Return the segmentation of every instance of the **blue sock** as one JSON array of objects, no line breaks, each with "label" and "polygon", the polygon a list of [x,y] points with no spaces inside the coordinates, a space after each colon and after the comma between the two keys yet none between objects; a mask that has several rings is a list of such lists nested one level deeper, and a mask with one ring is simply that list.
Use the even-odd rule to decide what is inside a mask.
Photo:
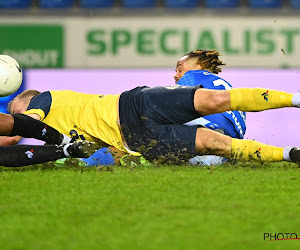
[{"label": "blue sock", "polygon": [[105,165],[114,165],[115,161],[113,156],[111,150],[105,147],[103,147],[97,151],[88,158],[81,158],[88,166]]}]

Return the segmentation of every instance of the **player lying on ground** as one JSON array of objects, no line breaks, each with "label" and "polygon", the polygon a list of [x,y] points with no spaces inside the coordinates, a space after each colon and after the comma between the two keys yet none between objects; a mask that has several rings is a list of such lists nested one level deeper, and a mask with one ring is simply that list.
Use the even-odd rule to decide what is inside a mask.
[{"label": "player lying on ground", "polygon": [[[100,99],[99,95],[92,95],[77,93],[70,91],[63,91],[45,92],[41,93],[35,90],[26,90],[17,96],[8,106],[8,111],[13,114],[18,113],[24,113],[38,120],[41,120],[47,124],[55,128],[62,133],[70,135],[72,137],[72,141],[77,140],[88,140],[96,143],[99,147],[102,146],[100,150],[87,159],[82,160],[89,165],[119,165],[121,157],[127,154],[111,146],[97,138],[99,131],[96,131],[99,125],[94,115],[94,108],[90,109],[88,103],[91,101]],[[13,139],[12,139],[10,143],[17,143],[22,137],[18,137]],[[87,122],[82,120],[87,119]]]},{"label": "player lying on ground", "polygon": [[[195,86],[201,84],[202,87],[206,89],[227,90],[233,87],[226,81],[216,75],[223,70],[218,66],[225,65],[219,58],[220,53],[215,50],[196,50],[188,53],[178,60],[176,67],[176,73],[173,78],[175,79],[175,84],[182,86]],[[243,139],[246,131],[246,116],[245,112],[237,111],[230,111],[222,113],[210,115],[198,118],[185,124],[186,125],[197,125],[209,128],[234,138]],[[205,165],[214,165],[221,164],[227,161],[227,159],[223,157],[211,155],[200,155],[202,156],[197,156],[189,160],[190,164]]]},{"label": "player lying on ground", "polygon": [[9,115],[0,113],[0,135],[9,136],[15,136],[17,135],[28,138],[33,138],[44,141],[49,144],[56,144],[54,145],[37,146],[31,145],[21,145],[0,147],[0,166],[22,166],[35,164],[67,157],[87,157],[96,150],[93,144],[86,142],[69,143],[71,139],[55,130],[55,129],[43,123],[25,115],[21,114]]},{"label": "player lying on ground", "polygon": [[[79,120],[73,119],[70,112],[49,112],[53,109],[58,109],[59,105],[64,111],[65,100],[63,96],[61,98],[52,98],[52,93],[50,90],[50,96],[44,93],[36,97],[40,92],[33,90],[27,90],[14,99],[9,105],[9,112],[14,113],[23,112],[27,109],[26,113],[37,119],[41,119],[44,114],[43,121],[59,129],[61,132],[69,134],[75,139],[84,138],[94,138],[85,131],[78,130],[79,126]],[[231,85],[224,80],[208,72],[220,73],[221,69],[217,66],[224,65],[218,58],[219,53],[214,50],[209,51],[201,50],[197,50],[187,54],[177,62],[176,73],[174,77],[176,84],[185,86],[188,85],[192,86],[201,84],[202,88],[215,89],[230,89]],[[246,129],[245,122],[245,113],[237,111],[232,112],[209,115],[186,123],[185,125],[199,125],[207,127],[235,138],[243,138]],[[91,164],[111,164],[115,163],[107,148],[103,148],[90,158],[85,160]],[[203,165],[220,164],[224,161],[225,157],[213,156],[197,156],[189,161],[194,164],[196,163]],[[74,107],[79,106],[78,101],[74,99],[70,106],[74,105]],[[197,70],[193,72],[189,72],[189,76],[182,77],[188,70]],[[192,76],[197,81],[189,81]],[[203,66],[207,71],[200,70]],[[61,127],[58,126],[58,120]],[[81,98],[85,98],[83,94]],[[42,112],[42,116],[38,115]],[[73,125],[71,121],[75,121]]]},{"label": "player lying on ground", "polygon": [[[138,87],[129,91],[126,91],[119,95],[93,95],[78,93],[70,91],[57,91],[45,92],[32,99],[28,112],[39,115],[46,123],[55,121],[46,120],[49,112],[54,112],[61,116],[66,115],[71,115],[68,126],[57,123],[56,129],[73,128],[79,137],[86,136],[88,140],[100,140],[115,147],[121,151],[137,155],[141,154],[151,160],[162,158],[175,157],[184,159],[188,156],[194,156],[198,154],[208,154],[219,155],[231,159],[241,161],[255,160],[260,161],[285,161],[300,162],[300,148],[276,147],[250,140],[236,139],[209,129],[196,126],[185,126],[184,124],[199,117],[232,110],[251,111],[259,111],[287,107],[300,107],[300,94],[290,94],[280,91],[257,88],[232,89],[228,90],[212,90],[188,86],[183,88],[165,87],[150,88],[146,87]],[[44,110],[34,108],[43,94],[43,100],[48,99],[44,106],[52,107]]]}]

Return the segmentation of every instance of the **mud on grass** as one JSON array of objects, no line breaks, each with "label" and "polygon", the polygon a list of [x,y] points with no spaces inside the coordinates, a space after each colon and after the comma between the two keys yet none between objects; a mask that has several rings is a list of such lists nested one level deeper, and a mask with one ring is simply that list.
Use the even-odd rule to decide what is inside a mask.
[{"label": "mud on grass", "polygon": [[[0,166],[0,172],[5,171],[16,171],[39,170],[55,170],[64,168],[67,169],[84,171],[86,170],[97,169],[97,171],[114,171],[115,168],[127,168],[131,170],[131,171],[137,168],[150,167],[148,166],[143,166],[136,158],[140,157],[132,157],[123,162],[123,166],[106,166],[86,167],[81,165],[78,159],[74,158],[70,158],[65,160],[64,164],[57,164],[53,161],[32,165],[21,167],[8,167]],[[240,168],[251,169],[270,168],[274,169],[278,168],[282,168],[286,169],[291,168],[300,168],[300,166],[294,163],[288,162],[266,162],[268,163],[254,162],[226,163],[221,165],[203,166],[197,166],[186,164],[173,164],[173,162],[163,161],[158,160],[152,164],[152,167],[157,168],[166,167],[170,167],[179,168],[184,166],[188,167],[195,168],[207,169],[211,171],[215,169],[222,168],[235,169]],[[132,160],[136,164],[132,165]]]}]

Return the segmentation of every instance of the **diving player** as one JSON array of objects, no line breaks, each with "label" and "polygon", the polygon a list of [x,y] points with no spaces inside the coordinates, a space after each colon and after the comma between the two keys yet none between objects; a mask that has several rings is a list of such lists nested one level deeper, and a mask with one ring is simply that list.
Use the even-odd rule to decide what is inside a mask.
[{"label": "diving player", "polygon": [[[225,65],[219,58],[220,53],[215,50],[196,50],[188,53],[178,60],[176,67],[176,73],[174,76],[176,86],[198,86],[206,89],[227,90],[233,87],[226,81],[216,75],[221,71],[220,65]],[[205,116],[196,119],[185,124],[190,126],[194,125],[198,125],[206,127],[234,138],[243,139],[246,131],[246,116],[245,112],[237,111],[227,111],[227,112]],[[210,155],[203,155],[201,156],[197,156],[189,160],[190,163],[200,165],[216,165],[221,164],[227,161],[227,159],[223,157]]]},{"label": "diving player", "polygon": [[[55,91],[45,92],[32,99],[30,109],[26,112],[38,117],[38,119],[47,119],[47,114],[54,110],[53,116],[57,114],[71,121],[68,125],[68,131],[75,129],[79,138],[84,133],[91,138],[96,138],[124,152],[138,155],[138,151],[148,159],[166,158],[170,156],[181,157],[194,156],[198,154],[211,155],[217,155],[236,160],[280,161],[284,160],[296,162],[300,162],[300,149],[288,147],[279,148],[249,140],[237,139],[197,125],[191,126],[185,126],[186,123],[197,118],[222,112],[239,110],[244,111],[259,111],[287,107],[300,107],[300,94],[291,94],[274,90],[255,88],[217,90],[199,88],[197,81],[192,77],[194,87],[177,88],[173,87],[158,87],[154,88],[140,87],[124,92],[119,95],[91,95],[78,93],[70,91]],[[220,72],[218,58],[213,58],[212,62],[216,71]],[[197,66],[199,70],[207,70],[206,59]],[[46,99],[47,103],[40,103],[42,99]],[[61,126],[63,122],[61,121],[57,126]],[[41,104],[45,104],[41,110]],[[66,121],[62,126],[66,127]]]},{"label": "diving player", "polygon": [[[121,157],[126,154],[119,149],[109,146],[115,144],[115,136],[121,136],[117,131],[117,124],[110,121],[111,115],[106,109],[117,107],[114,102],[119,96],[108,95],[108,96],[78,93],[71,91],[49,91],[41,93],[35,90],[25,90],[14,99],[8,106],[8,111],[13,114],[18,113],[23,113],[36,119],[44,122],[55,128],[62,133],[70,136],[72,141],[79,140],[85,140],[95,142],[101,149],[96,152],[90,157],[82,160],[89,165],[118,165]],[[102,104],[103,100],[107,103],[108,107]],[[16,143],[22,138],[15,138]],[[103,137],[103,141],[99,139]],[[105,126],[106,130],[103,129]]]},{"label": "diving player", "polygon": [[[300,148],[284,147],[275,147],[250,140],[238,139],[219,133],[213,130],[197,126],[187,126],[183,124],[200,117],[228,111],[240,110],[245,111],[259,111],[287,107],[300,107],[300,94],[291,94],[270,89],[252,88],[221,90],[203,89],[203,88],[187,86],[183,88],[169,87],[140,87],[124,92],[120,95],[94,95],[78,93],[70,91],[48,91],[38,95],[32,99],[26,112],[38,116],[45,121],[52,111],[54,116],[46,122],[60,122],[55,125],[65,131],[76,130],[78,136],[89,136],[90,139],[103,141],[123,152],[137,155],[141,154],[150,160],[173,157],[185,159],[190,156],[195,156],[200,154],[211,155],[217,155],[234,160],[243,161],[253,160],[260,161],[285,161],[300,162]],[[61,117],[66,117],[66,121],[54,121],[56,113]]]},{"label": "diving player", "polygon": [[[209,89],[230,89],[232,85],[212,73],[218,74],[221,70],[219,66],[224,64],[218,59],[219,52],[212,50],[195,50],[197,51],[192,51],[184,56],[177,62],[176,71],[174,78],[177,85],[186,86],[193,86],[201,84],[201,87]],[[200,125],[217,131],[235,138],[243,138],[246,129],[245,122],[245,112],[235,111],[230,111],[225,113],[209,115],[186,123],[185,125]],[[216,156],[207,155],[203,156],[197,156],[189,160],[191,164],[204,165],[214,165],[221,164],[227,161],[224,157]],[[85,159],[86,162],[93,162],[93,164],[110,164],[114,163],[113,158],[108,156],[110,151],[105,147],[91,157],[94,160]],[[62,127],[67,128],[69,122],[63,122],[64,118],[61,117],[59,112],[55,112],[55,117],[53,111],[49,116],[47,115],[46,121],[50,121],[51,125],[62,129]],[[27,90],[17,98],[23,100],[27,107],[30,99],[40,93],[34,90]],[[78,135],[78,131],[74,129],[63,130],[75,139],[85,139],[84,134]],[[35,109],[39,108],[43,109],[42,105],[50,96],[43,94],[39,98],[44,100],[40,101],[39,104],[35,105]],[[20,112],[23,106],[18,103],[14,103],[14,112]],[[57,126],[57,120],[64,124],[61,127]],[[201,66],[205,67],[206,71],[200,70]],[[41,116],[35,116],[39,120]],[[32,104],[27,108],[31,109]],[[98,162],[94,159],[100,159]],[[60,116],[60,120],[56,118]],[[109,160],[102,160],[109,158]],[[66,118],[72,118],[67,116]]]}]

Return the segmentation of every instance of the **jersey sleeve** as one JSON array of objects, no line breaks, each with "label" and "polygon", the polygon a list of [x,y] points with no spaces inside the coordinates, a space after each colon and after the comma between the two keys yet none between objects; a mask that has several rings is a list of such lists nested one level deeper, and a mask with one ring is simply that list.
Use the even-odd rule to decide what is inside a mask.
[{"label": "jersey sleeve", "polygon": [[27,109],[24,113],[25,114],[38,114],[41,118],[42,121],[48,114],[49,113],[52,101],[52,97],[50,92],[48,91],[46,92],[44,92],[32,98]]},{"label": "jersey sleeve", "polygon": [[177,84],[183,86],[201,86],[202,88],[220,90],[231,89],[232,87],[227,81],[212,73],[204,70],[191,70],[187,72],[186,72],[183,77],[179,80]]}]

